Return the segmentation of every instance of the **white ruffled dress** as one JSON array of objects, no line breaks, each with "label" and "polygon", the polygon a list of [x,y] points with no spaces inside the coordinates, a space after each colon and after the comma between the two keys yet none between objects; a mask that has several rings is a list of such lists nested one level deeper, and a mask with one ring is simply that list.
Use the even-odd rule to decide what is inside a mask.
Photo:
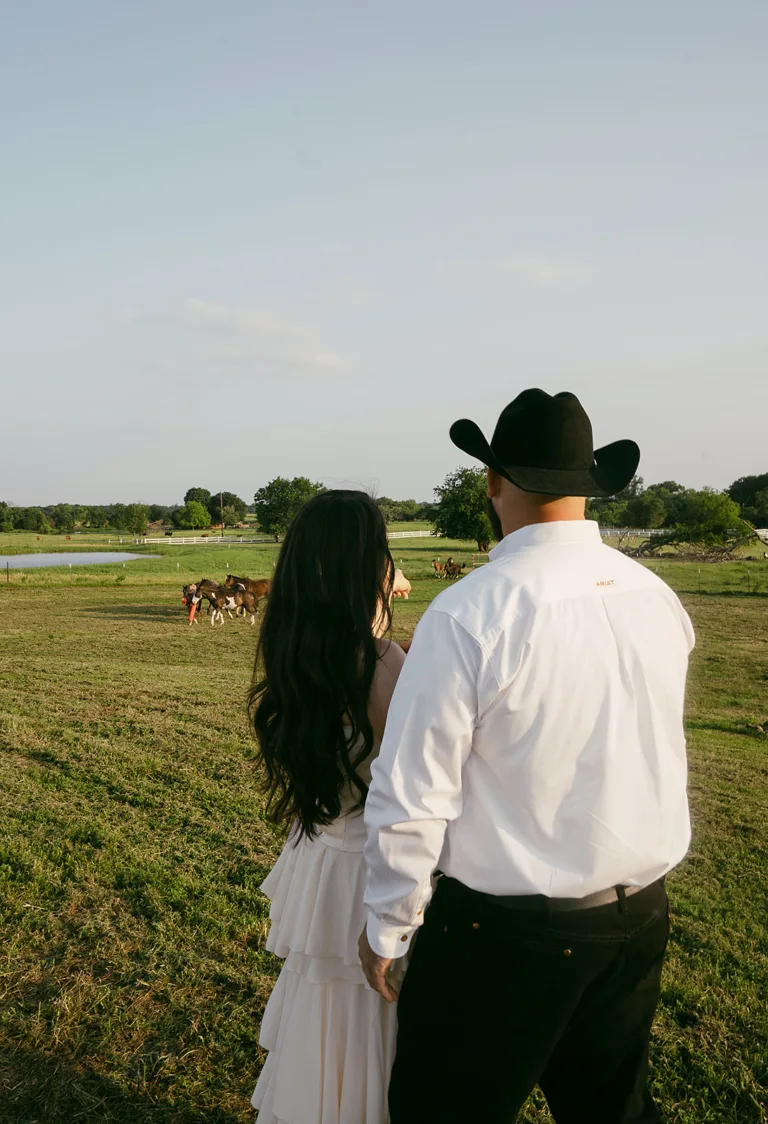
[{"label": "white ruffled dress", "polygon": [[[384,1124],[388,1123],[387,1091],[394,1054],[396,1031],[396,1009],[368,987],[359,962],[357,947],[366,919],[363,901],[365,883],[363,814],[348,794],[349,810],[312,840],[290,838],[261,888],[271,900],[271,927],[266,948],[285,961],[261,1022],[260,1045],[270,1052],[250,1103],[259,1111],[258,1124]],[[396,988],[406,963],[397,960],[392,982]]]}]

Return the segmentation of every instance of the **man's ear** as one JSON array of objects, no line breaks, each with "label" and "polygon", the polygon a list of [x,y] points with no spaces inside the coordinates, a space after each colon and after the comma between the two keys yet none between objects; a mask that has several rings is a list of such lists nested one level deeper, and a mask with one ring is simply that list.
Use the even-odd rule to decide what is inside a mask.
[{"label": "man's ear", "polygon": [[501,490],[502,477],[493,469],[489,467],[487,470],[487,494],[490,499],[498,498]]}]

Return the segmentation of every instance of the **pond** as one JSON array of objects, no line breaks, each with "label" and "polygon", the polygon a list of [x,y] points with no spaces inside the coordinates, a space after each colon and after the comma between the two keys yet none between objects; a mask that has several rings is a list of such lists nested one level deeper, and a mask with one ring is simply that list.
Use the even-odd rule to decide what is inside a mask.
[{"label": "pond", "polygon": [[149,555],[124,552],[64,552],[60,553],[42,553],[10,556],[0,555],[0,570],[5,569],[6,565],[13,569],[26,569],[46,567],[81,566],[85,565],[119,563],[141,559],[161,557],[157,555]]}]

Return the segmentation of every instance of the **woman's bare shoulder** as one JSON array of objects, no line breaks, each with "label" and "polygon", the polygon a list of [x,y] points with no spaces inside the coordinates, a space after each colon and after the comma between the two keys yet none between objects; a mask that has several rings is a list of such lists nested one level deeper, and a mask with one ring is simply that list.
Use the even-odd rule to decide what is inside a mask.
[{"label": "woman's bare shoulder", "polygon": [[378,665],[388,671],[399,671],[405,659],[405,653],[399,644],[386,638],[375,638],[375,643],[378,659]]},{"label": "woman's bare shoulder", "polygon": [[376,639],[378,658],[370,693],[368,709],[371,722],[377,738],[382,740],[388,708],[406,655],[396,643],[383,639]]}]

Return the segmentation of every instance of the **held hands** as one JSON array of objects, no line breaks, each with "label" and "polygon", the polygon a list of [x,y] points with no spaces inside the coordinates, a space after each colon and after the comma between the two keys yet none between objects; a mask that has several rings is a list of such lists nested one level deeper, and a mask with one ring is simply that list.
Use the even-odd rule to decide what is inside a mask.
[{"label": "held hands", "polygon": [[359,939],[358,948],[361,964],[368,983],[373,990],[377,992],[389,1003],[395,1002],[397,998],[397,993],[387,981],[386,976],[393,962],[392,960],[379,956],[372,950],[368,941],[366,929],[364,929]]}]

